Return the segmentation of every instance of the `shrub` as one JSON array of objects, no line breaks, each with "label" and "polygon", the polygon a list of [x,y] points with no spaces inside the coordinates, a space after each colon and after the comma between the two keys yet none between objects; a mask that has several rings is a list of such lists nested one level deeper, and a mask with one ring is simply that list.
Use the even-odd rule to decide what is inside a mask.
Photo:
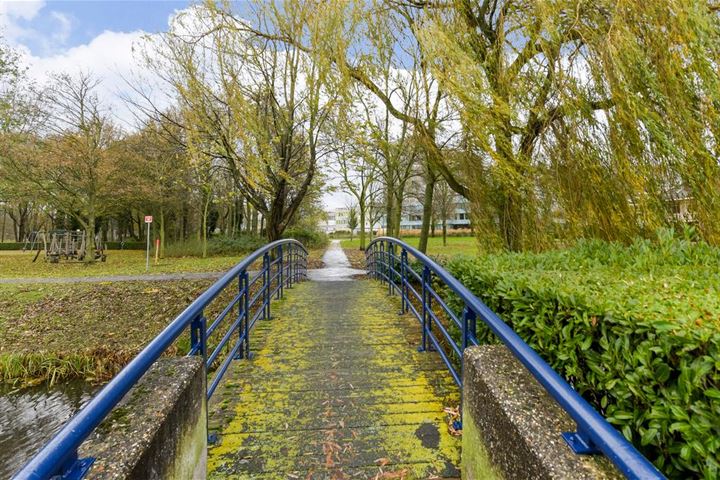
[{"label": "shrub", "polygon": [[[661,234],[657,242],[639,241],[628,247],[596,241],[586,241],[571,249],[540,254],[507,254],[452,261],[448,266],[450,272],[497,313],[557,371],[668,476],[675,478],[718,478],[720,470],[720,276],[716,273],[720,250],[688,239],[673,239]],[[481,342],[495,341],[488,329],[478,326]]]},{"label": "shrub", "polygon": [[244,234],[237,237],[213,237],[208,244],[208,253],[212,255],[237,255],[250,253],[260,248],[268,242],[263,236]]},{"label": "shrub", "polygon": [[306,248],[313,249],[322,248],[328,245],[328,235],[313,229],[301,228],[292,228],[287,230],[286,230],[283,236],[285,238],[292,238],[302,243]]},{"label": "shrub", "polygon": [[[253,252],[267,243],[266,238],[255,235],[243,234],[236,237],[228,237],[222,236],[214,237],[208,240],[207,251],[208,255],[219,255],[238,256]],[[202,241],[195,239],[189,239],[182,242],[178,242],[167,245],[165,249],[165,256],[172,257],[201,256],[203,250]]]}]

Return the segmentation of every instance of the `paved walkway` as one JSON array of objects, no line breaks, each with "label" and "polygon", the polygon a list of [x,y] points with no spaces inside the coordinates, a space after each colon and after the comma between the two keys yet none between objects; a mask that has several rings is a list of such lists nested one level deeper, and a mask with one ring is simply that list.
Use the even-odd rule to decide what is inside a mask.
[{"label": "paved walkway", "polygon": [[219,434],[219,442],[209,448],[208,478],[294,479],[417,478],[459,478],[460,439],[450,435],[444,407],[457,407],[460,394],[438,355],[416,352],[420,339],[419,326],[414,317],[397,315],[400,306],[397,297],[388,297],[385,288],[370,279],[349,282],[327,281],[304,282],[287,291],[286,298],[273,304],[273,319],[259,322],[251,335],[252,360],[236,361],[213,397],[210,407],[210,428]]},{"label": "paved walkway", "polygon": [[311,280],[324,281],[345,281],[350,280],[359,275],[365,275],[367,271],[352,268],[351,264],[341,246],[340,240],[332,240],[322,259],[325,268],[308,270],[308,275]]}]

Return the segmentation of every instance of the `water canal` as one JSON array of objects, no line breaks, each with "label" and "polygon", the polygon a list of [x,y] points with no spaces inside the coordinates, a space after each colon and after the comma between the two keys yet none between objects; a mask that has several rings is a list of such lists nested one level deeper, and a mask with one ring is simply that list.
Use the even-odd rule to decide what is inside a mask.
[{"label": "water canal", "polygon": [[8,478],[16,471],[75,413],[89,400],[98,388],[82,381],[72,381],[51,387],[41,386],[26,388],[20,390],[4,387],[0,389],[0,478]]}]

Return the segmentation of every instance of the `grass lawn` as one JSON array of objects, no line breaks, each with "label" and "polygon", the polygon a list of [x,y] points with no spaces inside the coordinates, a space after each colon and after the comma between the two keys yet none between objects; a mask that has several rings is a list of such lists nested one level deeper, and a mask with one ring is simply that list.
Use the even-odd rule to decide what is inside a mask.
[{"label": "grass lawn", "polygon": [[[55,277],[73,277],[119,275],[134,275],[166,273],[223,271],[227,270],[242,260],[248,254],[244,252],[234,256],[214,256],[205,258],[197,257],[168,257],[160,260],[156,266],[152,257],[149,273],[145,271],[145,252],[136,250],[109,250],[106,262],[97,262],[90,265],[74,261],[62,261],[56,264],[45,262],[42,255],[33,263],[34,252],[0,251],[0,278]],[[309,268],[318,268],[323,249],[310,250],[309,261]]]},{"label": "grass lawn", "polygon": [[[478,252],[477,241],[475,237],[447,237],[447,246],[443,246],[441,236],[428,238],[428,255],[433,256],[452,257],[457,255],[476,256]],[[359,249],[359,240],[356,236],[352,241],[348,239],[341,240],[341,246],[346,249]],[[413,247],[417,247],[419,242],[419,237],[410,237],[401,239]]]},{"label": "grass lawn", "polygon": [[[26,384],[44,380],[77,377],[100,381],[111,377],[203,291],[211,284],[212,280],[99,283],[95,284],[70,284],[0,285],[0,381]],[[220,302],[207,310],[210,317],[221,307]],[[187,348],[189,340],[183,335],[178,341]]]}]

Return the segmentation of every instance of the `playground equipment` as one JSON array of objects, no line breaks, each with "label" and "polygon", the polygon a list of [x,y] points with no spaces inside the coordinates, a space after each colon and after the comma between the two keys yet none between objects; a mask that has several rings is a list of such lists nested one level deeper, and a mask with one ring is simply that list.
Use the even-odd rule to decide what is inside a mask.
[{"label": "playground equipment", "polygon": [[[41,251],[45,250],[45,260],[51,263],[59,263],[60,259],[83,261],[88,254],[87,249],[87,245],[85,232],[81,231],[59,230],[55,230],[48,233],[44,231],[40,231],[32,232],[26,239],[23,250],[38,251],[32,261],[35,262],[39,256]],[[93,253],[95,259],[104,262],[107,256],[104,252],[104,245],[99,235],[95,239],[95,250]]]}]

